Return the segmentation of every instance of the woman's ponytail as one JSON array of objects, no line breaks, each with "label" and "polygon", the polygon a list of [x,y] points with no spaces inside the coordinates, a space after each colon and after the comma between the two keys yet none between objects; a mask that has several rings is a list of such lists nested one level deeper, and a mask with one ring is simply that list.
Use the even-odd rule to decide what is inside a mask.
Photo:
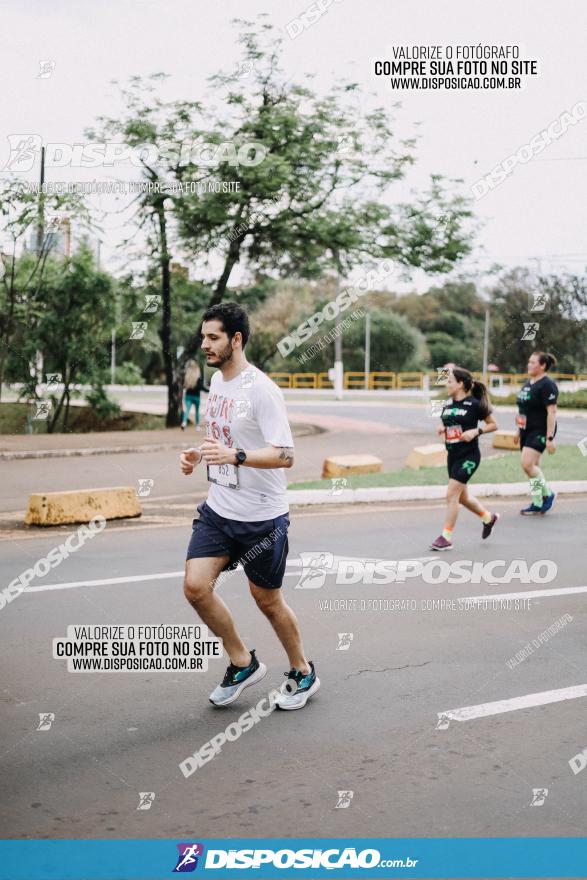
[{"label": "woman's ponytail", "polygon": [[547,372],[553,368],[556,367],[557,363],[555,356],[548,352],[544,352],[540,351],[534,353],[538,360],[540,364],[544,367]]},{"label": "woman's ponytail", "polygon": [[452,373],[457,382],[463,383],[463,388],[480,402],[480,418],[484,420],[491,411],[491,404],[486,386],[481,382],[474,379],[472,374],[464,368],[456,366],[452,368]]},{"label": "woman's ponytail", "polygon": [[487,415],[491,412],[491,405],[487,388],[483,383],[477,380],[473,380],[471,390],[471,394],[480,402],[480,415],[482,419],[485,419]]}]

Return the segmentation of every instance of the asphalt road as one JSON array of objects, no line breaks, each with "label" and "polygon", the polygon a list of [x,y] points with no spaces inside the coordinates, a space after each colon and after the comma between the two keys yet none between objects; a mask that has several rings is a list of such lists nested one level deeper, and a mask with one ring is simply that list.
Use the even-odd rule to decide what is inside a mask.
[{"label": "asphalt road", "polygon": [[[183,599],[180,574],[190,530],[191,511],[182,509],[168,526],[112,524],[0,611],[3,831],[7,838],[117,838],[247,836],[383,836],[585,836],[585,771],[574,774],[568,762],[586,747],[585,720],[585,690],[585,592],[548,595],[547,590],[584,587],[586,497],[562,499],[548,517],[528,520],[518,516],[519,501],[499,501],[500,525],[489,541],[481,542],[479,521],[464,515],[455,532],[457,547],[440,560],[550,560],[559,567],[555,581],[542,584],[431,584],[417,577],[398,584],[337,583],[353,560],[425,559],[442,523],[442,508],[434,503],[293,512],[286,588],[288,597],[300,620],[308,653],[316,663],[323,687],[302,712],[269,714],[186,779],[178,765],[282,682],[287,663],[275,636],[249,596],[243,572],[235,573],[220,587],[246,641],[269,667],[268,677],[227,710],[214,710],[206,697],[225,671],[226,659],[211,660],[208,672],[69,673],[65,661],[52,659],[52,643],[71,624],[186,624],[198,621]],[[5,584],[66,537],[61,534],[4,543],[1,581]],[[467,604],[433,610],[427,600],[534,592],[539,595],[511,600],[509,610]],[[299,589],[302,554],[327,553],[323,587]],[[523,696],[553,691],[559,701],[524,708]],[[392,599],[413,600],[416,610],[391,609]],[[138,809],[140,791],[156,795],[148,809]],[[50,729],[38,730],[40,713],[54,714]],[[535,639],[537,644],[521,662],[510,661]],[[357,601],[354,610],[344,610],[336,600]]]},{"label": "asphalt road", "polygon": [[[341,403],[324,400],[295,402],[290,399],[287,403],[289,412],[304,423],[323,422],[327,427],[324,433],[295,437],[296,455],[295,466],[287,475],[290,482],[320,478],[324,458],[328,455],[353,452],[370,453],[381,458],[385,470],[397,469],[402,466],[409,452],[415,445],[438,442],[435,433],[436,419],[431,418],[424,403],[402,405],[389,401],[359,402],[345,401]],[[154,480],[149,498],[187,498],[196,491],[206,492],[207,484],[204,473],[199,471],[187,480],[181,473],[178,466],[179,450],[184,446],[197,445],[204,435],[191,427],[183,434],[177,430],[168,432],[169,449],[160,451],[65,458],[15,460],[1,463],[3,473],[0,512],[24,511],[30,493],[137,484],[140,479]],[[587,436],[587,411],[585,416],[560,415],[557,438],[560,443],[575,443]],[[498,412],[497,418],[501,428],[513,428],[513,412]],[[134,432],[138,443],[149,443],[149,432]],[[484,438],[481,449],[484,455],[491,453],[491,439]],[[37,448],[42,448],[43,438],[39,436]],[[67,446],[67,436],[62,440]]]},{"label": "asphalt road", "polygon": [[[315,407],[328,414],[365,421],[373,421],[395,427],[429,432],[432,436],[438,420],[431,417],[426,403],[418,401],[408,405],[386,400],[368,403],[364,402],[344,401],[340,403],[334,401],[296,402],[291,399],[287,401],[288,408],[295,412],[304,411],[311,412]],[[587,436],[587,414],[565,414],[564,410],[559,410],[557,419],[558,423],[557,440],[562,444],[575,443]],[[513,407],[499,408],[495,412],[495,419],[502,430],[515,430],[515,411]]]}]

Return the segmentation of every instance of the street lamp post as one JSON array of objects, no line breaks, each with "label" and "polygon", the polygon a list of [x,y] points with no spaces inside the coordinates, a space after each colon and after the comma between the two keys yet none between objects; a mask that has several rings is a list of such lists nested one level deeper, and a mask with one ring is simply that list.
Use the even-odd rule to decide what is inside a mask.
[{"label": "street lamp post", "polygon": [[365,368],[364,366],[365,374],[365,390],[369,390],[370,384],[370,371],[371,327],[371,319],[370,312],[366,309],[365,322]]}]

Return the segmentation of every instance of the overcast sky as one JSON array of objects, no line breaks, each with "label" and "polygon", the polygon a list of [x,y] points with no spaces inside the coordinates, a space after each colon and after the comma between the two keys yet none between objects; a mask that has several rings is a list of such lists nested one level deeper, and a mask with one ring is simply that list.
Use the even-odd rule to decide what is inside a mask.
[{"label": "overcast sky", "polygon": [[[307,72],[315,72],[314,89],[325,92],[338,78],[351,78],[377,94],[380,104],[401,100],[400,129],[408,135],[418,122],[417,163],[397,193],[402,199],[411,187],[424,188],[431,173],[464,178],[466,188],[580,101],[587,101],[587,67],[586,60],[587,4],[581,0],[405,0],[337,0],[319,20],[294,39],[284,38],[283,66],[292,80]],[[170,97],[201,99],[208,76],[219,69],[230,70],[237,66],[241,51],[230,19],[268,12],[271,22],[282,28],[311,5],[305,0],[226,0],[214,3],[209,0],[59,0],[28,2],[5,0],[2,5],[2,80],[4,84],[0,128],[0,169],[9,157],[9,134],[35,133],[45,142],[82,142],[84,128],[91,125],[99,114],[114,114],[120,106],[111,80],[163,71],[172,75]],[[464,269],[484,268],[495,262],[536,266],[537,257],[543,270],[582,271],[587,264],[586,224],[587,202],[587,122],[584,118],[532,160],[518,165],[508,179],[473,206],[483,225],[478,235],[478,259],[465,261]],[[392,91],[385,77],[377,78],[372,73],[374,58],[391,58],[391,45],[460,44],[520,45],[523,57],[539,60],[539,76],[529,78],[521,91]],[[102,265],[116,269],[113,247],[129,230],[120,214],[107,222]],[[65,169],[49,169],[47,179],[88,179],[101,176],[98,169],[68,174]],[[55,70],[48,78],[38,78],[40,60],[54,60]],[[419,275],[414,280],[420,290],[430,280]],[[37,179],[37,170],[25,177]]]}]

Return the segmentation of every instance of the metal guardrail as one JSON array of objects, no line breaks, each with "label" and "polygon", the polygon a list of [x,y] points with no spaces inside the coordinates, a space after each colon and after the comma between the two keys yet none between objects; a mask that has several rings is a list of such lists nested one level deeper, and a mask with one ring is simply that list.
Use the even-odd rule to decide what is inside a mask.
[{"label": "metal guardrail", "polygon": [[[438,372],[408,372],[374,371],[367,374],[361,371],[346,371],[344,375],[344,390],[381,390],[424,389],[426,377],[431,389],[437,386]],[[296,373],[274,372],[267,374],[281,387],[287,389],[325,389],[334,388],[327,372],[313,373]],[[515,373],[490,373],[488,379],[489,387],[512,387],[521,385],[527,380],[527,374]],[[551,378],[556,381],[587,382],[587,374],[574,374],[552,373]],[[473,375],[477,380],[482,380],[482,374],[474,371]]]}]

